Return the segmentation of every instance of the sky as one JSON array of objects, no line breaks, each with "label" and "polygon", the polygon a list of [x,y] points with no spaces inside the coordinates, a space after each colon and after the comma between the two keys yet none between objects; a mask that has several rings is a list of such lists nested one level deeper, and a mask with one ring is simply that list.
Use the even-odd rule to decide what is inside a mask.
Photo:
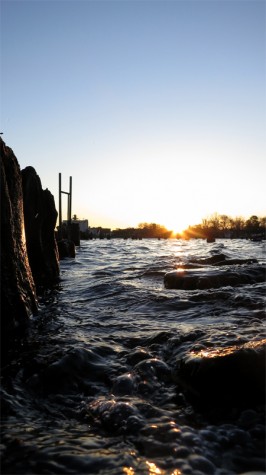
[{"label": "sky", "polygon": [[[70,175],[73,181],[72,211],[81,219],[89,219],[89,225],[115,228],[135,226],[142,222],[161,224],[178,232],[215,213],[245,217],[266,215],[265,185],[266,169],[266,1],[260,0],[1,0],[1,130],[5,143],[13,149],[21,168],[33,166],[41,179],[43,188],[52,191],[58,210],[58,174],[62,172],[62,189],[68,191]],[[62,195],[63,209],[66,214],[66,195]]]}]

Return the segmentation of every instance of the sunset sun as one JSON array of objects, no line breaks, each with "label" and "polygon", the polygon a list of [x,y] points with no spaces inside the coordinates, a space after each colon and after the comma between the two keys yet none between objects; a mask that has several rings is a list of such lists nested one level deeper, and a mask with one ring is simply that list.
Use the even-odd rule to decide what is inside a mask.
[{"label": "sunset sun", "polygon": [[185,226],[181,226],[177,224],[179,223],[174,223],[171,225],[166,225],[167,229],[172,231],[172,236],[175,236],[177,234],[181,235],[185,229]]},{"label": "sunset sun", "polygon": [[161,218],[161,223],[165,225],[165,227],[169,230],[171,230],[173,235],[180,234],[187,229],[189,225],[196,224],[194,223],[198,222],[197,217],[198,216],[192,216],[188,209],[188,213],[183,215],[179,212],[177,216],[165,216],[165,219]]}]

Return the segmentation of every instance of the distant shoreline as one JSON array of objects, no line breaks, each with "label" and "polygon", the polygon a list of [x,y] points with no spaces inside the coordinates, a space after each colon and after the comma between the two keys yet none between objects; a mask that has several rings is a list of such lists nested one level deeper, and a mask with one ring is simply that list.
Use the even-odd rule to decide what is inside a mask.
[{"label": "distant shoreline", "polygon": [[142,223],[136,228],[132,227],[112,229],[99,227],[91,228],[84,232],[81,231],[81,239],[112,238],[135,239],[151,238],[162,239],[168,239],[172,238],[185,240],[194,238],[199,239],[214,239],[218,238],[229,239],[242,239],[261,240],[266,238],[266,217],[260,217],[253,215],[247,219],[240,217],[232,218],[226,215],[222,215],[214,214],[212,217],[203,219],[201,224],[192,225],[180,233],[176,233],[162,225],[154,223]]}]

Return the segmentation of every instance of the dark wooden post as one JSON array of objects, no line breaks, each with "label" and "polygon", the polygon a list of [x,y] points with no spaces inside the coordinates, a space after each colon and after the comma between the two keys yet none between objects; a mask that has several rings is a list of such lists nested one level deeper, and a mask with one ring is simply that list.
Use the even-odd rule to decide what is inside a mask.
[{"label": "dark wooden post", "polygon": [[69,223],[71,224],[72,208],[72,178],[70,175],[69,182]]},{"label": "dark wooden post", "polygon": [[62,228],[61,230],[62,224],[62,212],[61,195],[61,173],[59,173],[59,221],[58,234],[58,238],[61,239],[62,239]]}]

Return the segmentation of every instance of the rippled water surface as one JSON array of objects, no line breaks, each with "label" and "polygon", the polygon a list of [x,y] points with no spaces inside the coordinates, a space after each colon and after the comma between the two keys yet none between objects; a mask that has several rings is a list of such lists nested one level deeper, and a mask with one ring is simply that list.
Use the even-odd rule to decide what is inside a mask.
[{"label": "rippled water surface", "polygon": [[233,408],[230,414],[222,413],[220,417],[209,417],[197,410],[186,400],[174,377],[177,361],[189,352],[204,348],[214,350],[261,340],[265,335],[265,282],[200,290],[172,290],[164,288],[164,274],[184,264],[223,253],[228,259],[257,259],[259,265],[266,264],[265,242],[253,242],[245,240],[217,240],[213,245],[200,240],[116,240],[82,241],[75,259],[67,259],[61,262],[61,280],[58,287],[46,293],[41,299],[39,316],[32,318],[27,335],[11,353],[2,374],[2,434],[3,474],[109,474],[113,475],[156,474],[166,475],[239,474],[251,470],[264,471],[264,412],[262,406],[242,409]]}]

